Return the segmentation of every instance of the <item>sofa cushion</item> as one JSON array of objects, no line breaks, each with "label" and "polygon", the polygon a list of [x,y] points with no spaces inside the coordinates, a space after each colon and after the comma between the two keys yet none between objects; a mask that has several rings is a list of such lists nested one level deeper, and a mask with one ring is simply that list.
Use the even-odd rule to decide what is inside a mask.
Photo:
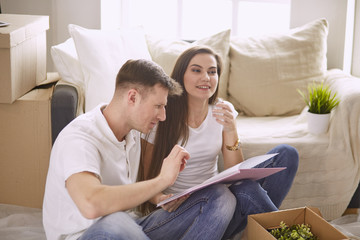
[{"label": "sofa cushion", "polygon": [[83,92],[84,86],[84,78],[80,63],[79,62],[78,57],[73,39],[69,38],[64,42],[57,45],[51,47],[51,54],[54,65],[56,69],[64,81],[74,84],[79,87]]},{"label": "sofa cushion", "polygon": [[231,30],[226,30],[210,36],[190,43],[182,40],[180,40],[159,38],[154,36],[146,35],[147,42],[149,51],[153,60],[161,66],[162,66],[166,73],[170,75],[172,71],[176,61],[178,57],[182,52],[191,47],[197,45],[205,45],[212,48],[216,52],[217,52],[222,59],[223,63],[222,73],[220,77],[219,84],[219,96],[227,100],[226,91],[228,83],[229,73],[229,58],[230,38]]},{"label": "sofa cushion", "polygon": [[326,57],[327,44],[328,24],[325,19],[319,19],[297,28],[295,28],[286,33],[244,38],[232,38],[230,44],[230,74],[228,91],[230,100],[238,110],[249,116],[269,116],[292,115],[300,113],[305,104],[300,96],[297,92],[297,89],[306,90],[308,84],[314,81],[322,81],[327,68]]},{"label": "sofa cushion", "polygon": [[105,30],[87,29],[70,23],[69,28],[69,32],[74,41],[82,70],[84,75],[85,89],[85,111],[87,112],[97,105],[103,102],[110,102],[114,92],[116,75],[123,64],[129,59],[147,59],[152,60],[147,48],[144,32],[142,28],[134,28],[115,30]]}]

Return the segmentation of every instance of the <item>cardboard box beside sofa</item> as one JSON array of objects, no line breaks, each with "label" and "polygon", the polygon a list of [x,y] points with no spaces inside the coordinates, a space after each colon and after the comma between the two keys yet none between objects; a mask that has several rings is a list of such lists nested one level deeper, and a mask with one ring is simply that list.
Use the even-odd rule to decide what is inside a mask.
[{"label": "cardboard box beside sofa", "polygon": [[13,104],[0,103],[0,167],[0,203],[12,204],[29,207],[42,208],[42,203],[51,148],[51,100],[54,88],[54,85],[47,85],[47,87],[39,88],[34,89],[17,100]]},{"label": "cardboard box beside sofa", "polygon": [[10,14],[0,14],[0,21],[9,23],[9,25],[5,27],[0,27],[0,103],[11,103],[39,84],[46,79],[46,32],[49,28],[49,16]]}]

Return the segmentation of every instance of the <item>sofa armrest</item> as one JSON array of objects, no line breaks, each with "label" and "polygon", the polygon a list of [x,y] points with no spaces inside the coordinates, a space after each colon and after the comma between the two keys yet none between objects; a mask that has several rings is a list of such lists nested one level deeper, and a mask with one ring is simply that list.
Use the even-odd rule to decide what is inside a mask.
[{"label": "sofa armrest", "polygon": [[333,128],[332,131],[338,131],[332,134],[339,134],[349,139],[351,143],[355,156],[360,156],[360,88],[360,79],[353,76],[345,73],[341,70],[337,69],[332,69],[327,72],[325,79],[325,83],[329,85],[331,90],[335,93],[336,92],[340,100],[339,104],[334,110],[332,118],[332,121],[337,121],[341,127]]},{"label": "sofa armrest", "polygon": [[62,129],[76,117],[78,104],[79,99],[77,90],[74,86],[68,85],[62,85],[58,84],[55,88],[52,98],[51,103],[51,113],[52,135],[52,144],[54,144],[55,140]]},{"label": "sofa armrest", "polygon": [[[343,121],[342,125],[343,129],[335,129],[339,132],[333,132],[332,134],[340,136],[344,136],[344,139],[349,142],[354,160],[360,165],[360,79],[345,73],[339,69],[330,69],[327,73],[325,81],[330,87],[333,92],[336,92],[340,100],[340,104],[335,110],[333,118],[334,121]],[[360,184],[359,184],[347,208],[360,208]],[[360,177],[360,172],[359,170],[357,181]]]},{"label": "sofa armrest", "polygon": [[331,90],[337,93],[340,99],[340,104],[342,103],[347,105],[353,103],[359,102],[360,96],[360,78],[357,78],[351,75],[346,73],[339,69],[332,69],[327,71],[327,73],[325,77],[325,83],[329,84]]}]

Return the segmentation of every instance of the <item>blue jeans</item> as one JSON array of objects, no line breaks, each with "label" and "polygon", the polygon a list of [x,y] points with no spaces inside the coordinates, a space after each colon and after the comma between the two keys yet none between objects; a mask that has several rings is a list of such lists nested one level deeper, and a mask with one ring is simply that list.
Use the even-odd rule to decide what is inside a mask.
[{"label": "blue jeans", "polygon": [[196,239],[217,240],[221,239],[231,220],[234,214],[236,203],[234,195],[228,194],[229,190],[224,184],[218,184],[206,188],[194,193],[174,212],[168,212],[162,209],[158,209],[147,216],[134,220],[126,212],[117,212],[106,216],[100,219],[89,228],[85,232],[78,240],[101,240],[139,239],[187,239],[191,240]]},{"label": "blue jeans", "polygon": [[279,210],[278,209],[289,191],[298,169],[299,159],[298,153],[296,149],[286,144],[282,144],[277,146],[267,153],[279,153],[276,156],[260,164],[256,167],[260,168],[275,167],[286,167],[286,169],[270,176],[254,181],[248,180],[233,184],[228,188],[236,198],[237,203],[234,215],[222,239],[227,239],[235,235],[240,232],[246,227],[248,215]]},{"label": "blue jeans", "polygon": [[287,169],[263,179],[256,181],[247,180],[235,183],[228,187],[222,184],[213,185],[194,193],[175,211],[170,213],[160,208],[147,216],[134,220],[126,213],[122,212],[113,213],[102,218],[94,224],[81,236],[80,240],[101,239],[107,240],[124,239],[197,239],[216,240],[229,238],[240,232],[247,226],[247,215],[266,212],[276,211],[287,194],[291,186],[298,167],[298,153],[295,149],[287,145],[279,145],[268,153],[280,153],[256,167],[287,167]]}]

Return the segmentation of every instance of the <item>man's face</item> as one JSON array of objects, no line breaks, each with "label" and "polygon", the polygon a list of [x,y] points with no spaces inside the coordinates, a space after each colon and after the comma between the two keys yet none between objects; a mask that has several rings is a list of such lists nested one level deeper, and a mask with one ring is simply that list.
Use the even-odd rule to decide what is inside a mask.
[{"label": "man's face", "polygon": [[151,129],[155,127],[159,121],[164,121],[166,118],[166,112],[165,107],[167,103],[168,90],[163,87],[159,84],[158,84],[153,87],[153,89],[147,92],[146,95],[141,97],[140,101],[138,101],[136,107],[137,113],[134,121],[136,124],[135,129],[136,129],[144,133],[148,133]]}]

